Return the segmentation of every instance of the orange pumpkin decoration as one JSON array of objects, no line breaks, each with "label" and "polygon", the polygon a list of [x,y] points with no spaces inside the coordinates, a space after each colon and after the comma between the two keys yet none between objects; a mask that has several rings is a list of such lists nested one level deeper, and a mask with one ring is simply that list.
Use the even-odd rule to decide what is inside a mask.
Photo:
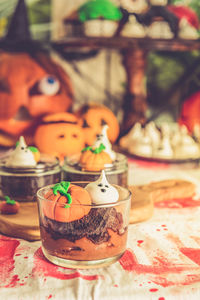
[{"label": "orange pumpkin decoration", "polygon": [[35,161],[38,163],[40,159],[40,155],[41,157],[39,150],[35,147],[31,146],[27,147],[31,150],[34,156]]},{"label": "orange pumpkin decoration", "polygon": [[27,138],[27,134],[31,138],[35,129],[38,124],[38,118],[51,113],[65,112],[71,108],[73,96],[73,92],[70,80],[67,74],[60,66],[53,62],[51,58],[46,53],[40,52],[35,53],[33,57],[26,53],[8,53],[1,51],[0,54],[0,129],[1,133],[0,138],[0,144],[7,146],[10,146],[16,142],[20,135],[24,135],[29,144],[32,141]]},{"label": "orange pumpkin decoration", "polygon": [[41,152],[53,155],[58,157],[62,160],[65,156],[69,156],[73,154],[80,153],[85,144],[83,130],[79,123],[80,123],[76,116],[70,113],[59,113],[55,114],[49,115],[43,118],[43,122],[36,130],[34,138],[34,142]]},{"label": "orange pumpkin decoration", "polygon": [[75,112],[77,116],[82,119],[83,124],[82,124],[84,131],[86,144],[88,145],[92,145],[95,141],[97,137],[101,132],[102,128],[103,125],[107,124],[108,126],[108,130],[107,132],[109,140],[113,143],[115,142],[119,134],[119,124],[117,119],[112,111],[108,108],[103,105],[95,104],[91,103],[82,107],[79,111]]},{"label": "orange pumpkin decoration", "polygon": [[180,114],[178,121],[180,125],[184,125],[187,126],[188,130],[192,133],[192,132],[194,128],[195,124],[200,124],[200,92],[195,92],[197,93],[192,94],[189,98],[185,100],[182,106]]},{"label": "orange pumpkin decoration", "polygon": [[93,148],[90,146],[83,149],[82,152],[79,163],[82,167],[83,170],[90,171],[100,171],[104,169],[106,164],[110,164],[112,163],[112,159],[110,158],[109,154],[104,151],[105,147],[102,143],[98,148]]},{"label": "orange pumpkin decoration", "polygon": [[47,217],[60,222],[71,222],[80,219],[89,213],[90,209],[91,202],[91,198],[88,192],[83,188],[79,186],[71,184],[72,183],[63,181],[57,184],[48,191],[44,197],[50,201],[44,201],[42,205],[43,205],[43,212]]}]

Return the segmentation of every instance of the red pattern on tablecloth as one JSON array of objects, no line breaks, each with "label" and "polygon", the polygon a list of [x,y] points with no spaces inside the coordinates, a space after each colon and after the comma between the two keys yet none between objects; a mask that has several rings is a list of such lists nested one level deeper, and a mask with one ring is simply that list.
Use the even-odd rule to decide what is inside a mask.
[{"label": "red pattern on tablecloth", "polygon": [[169,201],[163,201],[155,203],[154,206],[158,208],[170,208],[172,209],[192,207],[196,207],[200,206],[200,199],[196,200],[192,198],[185,198],[183,199],[172,199]]},{"label": "red pattern on tablecloth", "polygon": [[137,166],[142,167],[140,168],[155,169],[168,169],[170,168],[170,164],[168,163],[159,163],[155,161],[142,160],[138,159],[133,159],[129,158],[128,161],[131,165],[133,163]]},{"label": "red pattern on tablecloth", "polygon": [[17,247],[20,243],[19,241],[5,237],[1,237],[0,242],[0,287],[10,287],[15,286],[16,280],[17,282],[18,276],[14,274],[14,257],[15,251]]},{"label": "red pattern on tablecloth", "polygon": [[33,276],[51,277],[63,280],[78,278],[81,278],[87,280],[98,280],[100,276],[96,275],[84,275],[79,272],[80,271],[75,271],[69,274],[62,272],[64,270],[72,270],[68,268],[62,268],[55,265],[49,262],[44,256],[40,247],[34,254],[34,267],[32,271]]}]

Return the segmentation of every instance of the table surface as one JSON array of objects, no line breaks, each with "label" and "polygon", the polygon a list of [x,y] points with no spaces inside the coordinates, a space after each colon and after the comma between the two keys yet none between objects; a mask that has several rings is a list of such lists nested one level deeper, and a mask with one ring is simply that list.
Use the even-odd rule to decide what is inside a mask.
[{"label": "table surface", "polygon": [[105,268],[86,270],[63,268],[52,264],[45,259],[41,250],[41,241],[32,242],[0,235],[0,294],[2,300],[13,299],[23,300],[28,299],[40,300],[55,299],[84,300],[97,299],[130,299],[139,300],[144,299],[167,300],[200,299],[200,170],[200,165],[177,165],[142,161],[129,159],[129,184],[144,184],[154,181],[173,178],[190,180],[196,184],[196,195],[194,199],[172,201],[160,203],[155,206],[154,214],[152,218],[144,222],[129,225],[127,249],[119,261]]}]

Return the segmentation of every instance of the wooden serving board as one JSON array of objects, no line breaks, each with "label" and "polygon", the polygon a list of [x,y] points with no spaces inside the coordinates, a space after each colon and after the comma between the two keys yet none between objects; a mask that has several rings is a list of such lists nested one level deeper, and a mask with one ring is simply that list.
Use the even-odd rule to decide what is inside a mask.
[{"label": "wooden serving board", "polygon": [[[151,183],[146,185],[138,186],[129,186],[129,188],[132,193],[131,203],[130,218],[130,223],[133,224],[140,222],[145,221],[152,217],[154,210],[154,203],[159,201],[170,200],[177,198],[182,198],[186,197],[193,196],[195,192],[195,185],[192,183],[184,180],[180,180],[165,180]],[[6,215],[0,214],[0,232],[6,235],[14,237],[21,238],[31,241],[40,240],[39,222],[37,204],[35,201],[30,203],[20,203],[20,207],[19,212],[15,215]]]},{"label": "wooden serving board", "polygon": [[129,223],[133,224],[136,223],[138,223],[147,220],[152,217],[154,210],[154,203],[151,197],[150,198],[150,194],[145,196],[139,193],[136,193],[135,188],[134,186],[129,186],[129,190],[132,192],[131,203],[130,215],[130,219]]},{"label": "wooden serving board", "polygon": [[[20,203],[20,208],[18,213],[14,215],[8,215],[0,214],[0,232],[6,235],[10,236],[24,239],[30,241],[40,240],[40,236],[39,223],[37,203],[35,202],[30,202],[28,203]],[[150,218],[153,214],[154,204],[150,197],[142,197],[138,194],[135,193],[135,187],[131,186],[129,188],[132,193],[131,205],[130,218],[130,223],[136,223],[144,221]]]},{"label": "wooden serving board", "polygon": [[194,196],[196,191],[196,185],[192,182],[186,180],[178,179],[170,179],[166,180],[152,182],[145,185],[132,186],[128,186],[132,193],[132,197],[130,219],[130,223],[135,223],[143,221],[149,219],[153,215],[154,203],[158,202],[167,201],[178,199],[190,198]]},{"label": "wooden serving board", "polygon": [[19,238],[23,238],[23,239],[31,241],[40,240],[39,220],[38,216],[38,212],[37,203],[35,202],[31,202],[27,203],[20,203],[20,206],[19,211],[17,214],[11,215],[0,214],[0,232],[1,232],[6,235]]}]

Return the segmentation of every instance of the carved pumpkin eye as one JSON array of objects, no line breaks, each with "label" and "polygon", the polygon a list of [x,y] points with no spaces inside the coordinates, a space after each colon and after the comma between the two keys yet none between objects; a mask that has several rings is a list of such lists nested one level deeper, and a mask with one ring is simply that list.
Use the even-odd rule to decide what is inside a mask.
[{"label": "carved pumpkin eye", "polygon": [[38,84],[38,88],[41,93],[47,95],[52,96],[58,93],[58,92],[60,88],[60,84],[56,77],[52,75],[48,75],[41,79],[39,83]]}]

